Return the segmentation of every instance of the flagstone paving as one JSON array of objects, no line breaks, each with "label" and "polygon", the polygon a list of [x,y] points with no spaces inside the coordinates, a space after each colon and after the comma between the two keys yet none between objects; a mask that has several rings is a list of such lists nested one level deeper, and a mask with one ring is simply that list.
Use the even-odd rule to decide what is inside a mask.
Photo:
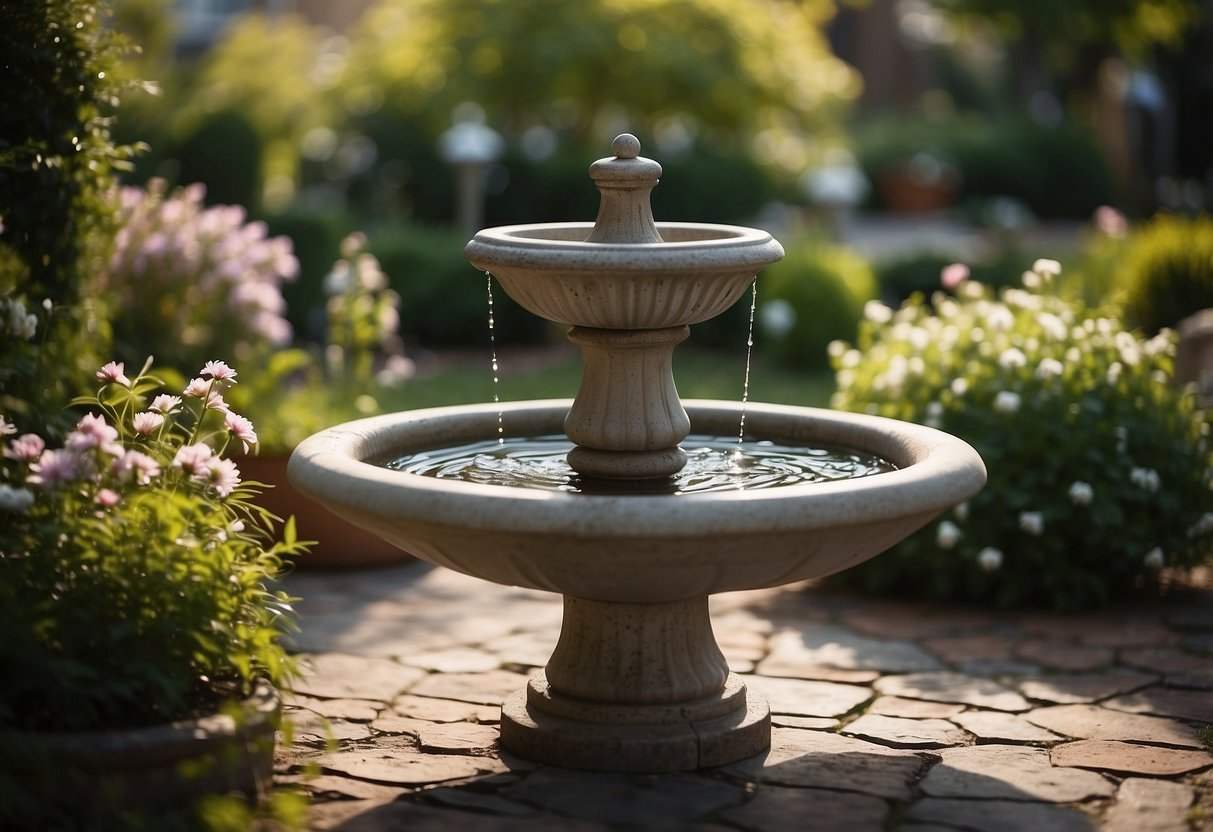
[{"label": "flagstone paving", "polygon": [[499,703],[545,663],[559,631],[561,600],[553,595],[494,585],[414,562],[385,570],[294,574],[286,589],[303,598],[295,647],[304,657],[305,674],[287,700],[293,735],[280,744],[276,781],[311,795],[310,828],[346,832],[684,830],[688,832],[778,832],[796,830],[863,832],[1213,832],[1213,579],[1206,573],[1152,602],[1082,615],[979,610],[880,600],[802,585],[712,598],[714,629],[731,668],[771,700],[774,726],[770,752],[720,768],[669,775],[605,774],[537,765],[504,752],[498,744]]}]

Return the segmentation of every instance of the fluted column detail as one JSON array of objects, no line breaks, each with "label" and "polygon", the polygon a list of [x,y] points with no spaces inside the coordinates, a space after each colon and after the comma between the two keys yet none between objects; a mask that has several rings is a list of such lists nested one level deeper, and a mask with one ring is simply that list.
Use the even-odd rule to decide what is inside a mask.
[{"label": "fluted column detail", "polygon": [[559,641],[546,668],[547,681],[556,694],[583,700],[621,704],[654,705],[681,703],[718,695],[724,688],[728,673],[727,662],[716,643],[711,626],[706,597],[659,604],[636,604],[593,601],[565,596],[564,619]]},{"label": "fluted column detail", "polygon": [[567,337],[583,349],[583,373],[580,389],[565,422],[566,435],[579,447],[569,457],[570,465],[582,475],[617,478],[651,478],[667,476],[681,469],[686,457],[677,446],[690,431],[690,421],[678,395],[673,376],[672,357],[674,348],[689,336],[689,327],[681,326],[650,330],[619,330],[573,327]]}]

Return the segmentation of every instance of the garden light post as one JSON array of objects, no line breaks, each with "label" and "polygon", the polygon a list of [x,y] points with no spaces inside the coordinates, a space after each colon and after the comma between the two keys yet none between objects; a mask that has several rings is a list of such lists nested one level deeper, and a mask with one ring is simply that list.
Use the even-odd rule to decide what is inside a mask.
[{"label": "garden light post", "polygon": [[452,126],[439,137],[439,150],[445,162],[454,169],[456,181],[456,216],[460,229],[470,236],[482,226],[485,194],[485,180],[490,165],[500,156],[504,143],[502,137],[485,123],[484,109],[472,102],[465,102],[454,109]]}]

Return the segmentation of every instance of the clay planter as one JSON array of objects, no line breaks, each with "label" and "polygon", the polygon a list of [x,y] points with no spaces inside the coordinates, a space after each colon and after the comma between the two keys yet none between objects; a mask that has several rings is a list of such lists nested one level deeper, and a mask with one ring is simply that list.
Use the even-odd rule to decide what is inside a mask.
[{"label": "clay planter", "polygon": [[94,823],[136,812],[186,811],[207,796],[239,792],[255,800],[266,796],[272,779],[275,736],[281,705],[280,695],[272,685],[263,681],[239,707],[240,720],[225,712],[156,726],[89,732],[63,733],[18,732],[4,737],[10,754],[23,761],[26,769],[20,779],[30,797],[59,813]]},{"label": "clay planter", "polygon": [[329,570],[388,566],[411,560],[411,556],[397,547],[330,512],[318,507],[316,503],[300,494],[291,484],[287,476],[288,453],[241,457],[238,462],[243,479],[273,485],[259,496],[258,503],[285,520],[294,515],[298,539],[317,541],[308,553],[295,560],[296,568],[308,570]]}]

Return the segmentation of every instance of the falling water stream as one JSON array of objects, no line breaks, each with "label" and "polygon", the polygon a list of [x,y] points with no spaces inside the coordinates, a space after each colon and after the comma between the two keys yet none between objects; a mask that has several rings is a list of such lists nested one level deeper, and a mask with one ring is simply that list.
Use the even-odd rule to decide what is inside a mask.
[{"label": "falling water stream", "polygon": [[754,340],[754,328],[757,294],[757,280],[755,279],[751,287],[751,299],[746,346],[746,355],[738,436],[738,453],[741,453],[744,443],[746,415],[746,410],[748,402],[751,362]]},{"label": "falling water stream", "polygon": [[493,401],[497,408],[497,441],[499,445],[504,444],[504,429],[503,412],[501,408],[499,372],[499,366],[495,338],[495,319],[493,290],[492,286],[493,280],[491,273],[486,272],[487,301],[487,318],[491,355],[491,366],[493,390]]}]

